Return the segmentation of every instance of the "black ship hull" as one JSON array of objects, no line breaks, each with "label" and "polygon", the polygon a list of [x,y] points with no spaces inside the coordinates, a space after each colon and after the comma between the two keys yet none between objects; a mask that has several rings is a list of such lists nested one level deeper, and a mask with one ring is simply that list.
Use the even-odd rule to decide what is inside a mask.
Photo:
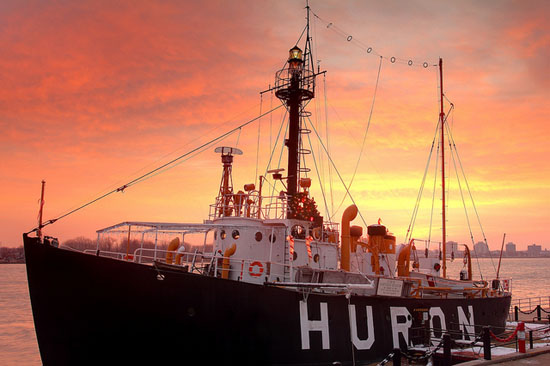
[{"label": "black ship hull", "polygon": [[510,296],[490,298],[458,299],[427,299],[309,294],[271,286],[251,284],[101,257],[57,248],[39,243],[38,239],[24,235],[24,241],[29,288],[36,331],[41,356],[44,365],[171,364],[323,365],[338,361],[344,363],[381,360],[394,348],[396,340],[403,347],[429,334],[414,327],[430,324],[426,320],[434,318],[432,326],[457,331],[453,337],[469,339],[465,334],[468,329],[478,332],[484,324],[503,328],[509,311]]}]

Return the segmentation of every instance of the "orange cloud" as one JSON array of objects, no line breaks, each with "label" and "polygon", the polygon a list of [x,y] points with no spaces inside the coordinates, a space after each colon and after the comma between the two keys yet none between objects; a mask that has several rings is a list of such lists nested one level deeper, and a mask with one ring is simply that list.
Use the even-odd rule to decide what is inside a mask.
[{"label": "orange cloud", "polygon": [[[267,92],[260,103],[259,92],[273,85],[275,71],[283,66],[287,51],[296,41],[303,26],[303,8],[294,1],[190,2],[67,2],[55,3],[6,1],[0,13],[0,77],[4,82],[0,94],[0,195],[3,245],[19,245],[21,232],[34,226],[40,180],[47,179],[46,217],[54,217],[185,152],[254,117],[280,102]],[[517,2],[493,3],[383,3],[311,1],[312,10],[354,37],[352,43],[314,17],[312,22],[315,62],[328,71],[326,81],[331,154],[348,184],[358,158],[371,107],[379,59],[357,47],[357,40],[387,57],[434,61],[443,56],[446,96],[457,106],[452,116],[453,133],[481,212],[488,222],[490,242],[498,242],[504,227],[521,248],[533,242],[550,245],[543,220],[550,212],[548,147],[545,127],[550,115],[547,100],[548,75],[544,72],[549,55],[547,13],[544,2]],[[370,224],[380,216],[401,239],[408,225],[438,118],[437,69],[412,67],[385,59],[368,135],[352,191]],[[97,228],[128,219],[179,221],[200,221],[208,214],[208,205],[216,194],[221,172],[219,158],[209,149],[194,159],[63,220],[48,230],[64,239],[82,234],[91,236]],[[256,147],[258,127],[256,123],[219,143],[241,146],[246,154],[235,161],[235,185],[253,181],[256,170],[263,175],[283,114],[279,111],[261,121],[260,147]],[[326,137],[324,83],[318,78],[317,99],[308,106],[321,136]],[[322,177],[328,178],[328,160],[311,134]],[[333,175],[334,206],[338,206],[345,190]],[[450,216],[457,216],[463,208],[453,203],[449,206]],[[313,189],[320,206],[325,206],[318,183]],[[463,238],[457,225],[453,225],[449,237]],[[279,150],[275,151],[272,166],[279,160]],[[261,154],[256,168],[256,150]],[[509,216],[519,216],[515,224]]]}]

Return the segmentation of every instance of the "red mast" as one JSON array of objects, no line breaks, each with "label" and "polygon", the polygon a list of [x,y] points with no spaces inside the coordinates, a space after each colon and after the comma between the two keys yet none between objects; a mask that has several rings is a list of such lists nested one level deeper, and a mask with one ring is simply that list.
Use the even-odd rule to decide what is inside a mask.
[{"label": "red mast", "polygon": [[442,238],[443,276],[445,279],[446,275],[446,212],[445,189],[445,152],[444,141],[445,143],[444,134],[445,129],[444,124],[445,120],[444,105],[443,96],[444,98],[443,87],[443,62],[441,58],[439,60],[440,86],[440,119],[441,133],[440,131],[441,139],[441,161],[442,183]]}]

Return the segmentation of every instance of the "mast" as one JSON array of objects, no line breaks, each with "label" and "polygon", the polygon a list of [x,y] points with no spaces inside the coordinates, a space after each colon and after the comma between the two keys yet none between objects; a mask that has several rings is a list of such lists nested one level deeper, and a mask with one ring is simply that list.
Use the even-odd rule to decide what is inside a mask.
[{"label": "mast", "polygon": [[38,226],[37,235],[40,240],[42,239],[42,232],[41,230],[43,226],[42,222],[43,218],[44,195],[45,189],[45,180],[42,180],[40,204],[38,219]]},{"label": "mast", "polygon": [[[285,142],[288,149],[287,182],[287,197],[289,203],[299,191],[299,186],[300,172],[305,170],[301,166],[300,155],[307,153],[302,147],[301,133],[304,131],[301,127],[301,117],[307,113],[303,111],[305,104],[314,97],[315,79],[316,75],[313,69],[313,57],[311,51],[309,28],[309,6],[306,6],[307,14],[307,23],[304,31],[306,35],[304,51],[296,45],[289,50],[289,57],[284,68],[276,73],[275,82],[275,94],[285,105],[289,114],[289,119],[288,138]],[[292,218],[296,213],[292,211],[291,205],[288,203],[287,217]]]},{"label": "mast", "polygon": [[441,57],[439,60],[440,86],[440,125],[441,129],[440,133],[441,137],[441,159],[442,187],[442,248],[443,266],[442,264],[443,272],[443,277],[446,278],[446,217],[445,182],[445,149],[444,142],[445,144],[444,133],[445,129],[444,125],[445,121],[444,105],[443,96],[444,98],[443,85],[443,62]]}]

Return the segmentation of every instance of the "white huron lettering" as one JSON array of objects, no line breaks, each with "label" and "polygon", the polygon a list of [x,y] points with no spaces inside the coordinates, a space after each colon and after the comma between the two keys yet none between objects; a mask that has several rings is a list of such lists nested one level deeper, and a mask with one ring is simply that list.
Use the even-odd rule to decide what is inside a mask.
[{"label": "white huron lettering", "polygon": [[329,329],[328,320],[328,316],[327,303],[321,302],[320,305],[320,310],[321,320],[309,320],[307,305],[307,301],[300,301],[300,317],[301,333],[302,349],[310,349],[310,345],[309,332],[314,331],[320,331],[322,338],[322,345],[323,349],[330,349]]},{"label": "white huron lettering", "polygon": [[441,337],[446,331],[446,324],[445,315],[440,307],[432,307],[434,308],[430,308],[429,312],[430,318],[430,328],[432,329],[431,333],[432,343],[435,347],[439,343],[441,338],[439,336],[439,338],[435,336],[434,325],[434,317],[438,317],[440,321],[440,328],[439,332]]},{"label": "white huron lettering", "polygon": [[350,323],[351,334],[351,338],[354,345],[358,350],[363,350],[371,348],[375,340],[373,321],[372,310],[372,306],[366,306],[367,328],[368,332],[368,336],[366,340],[359,340],[357,333],[357,329],[356,312],[355,305],[351,304],[348,306]]},{"label": "white huron lettering", "polygon": [[[393,341],[393,348],[400,348],[399,343],[399,333],[401,333],[408,347],[409,343],[409,329],[412,324],[412,318],[409,312],[406,307],[390,307],[391,323],[392,327]],[[397,317],[400,316],[405,317],[405,322],[398,323]]]},{"label": "white huron lettering", "polygon": [[469,320],[461,306],[457,306],[459,324],[462,329],[462,336],[463,340],[466,340],[466,335],[468,338],[468,340],[475,339],[475,329],[474,316],[473,305],[468,305]]}]

